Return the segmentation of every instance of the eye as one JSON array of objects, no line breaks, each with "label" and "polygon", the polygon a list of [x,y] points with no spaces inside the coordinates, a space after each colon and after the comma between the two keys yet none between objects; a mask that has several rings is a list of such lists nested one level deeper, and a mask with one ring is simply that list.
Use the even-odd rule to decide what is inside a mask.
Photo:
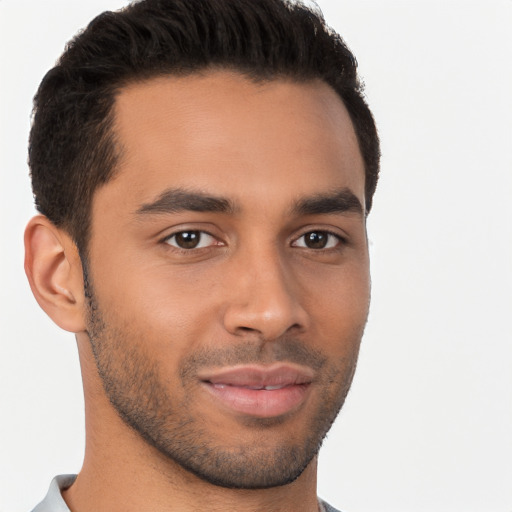
[{"label": "eye", "polygon": [[195,230],[190,230],[188,231],[182,231],[174,234],[166,238],[164,242],[171,246],[181,249],[189,250],[205,248],[213,245],[217,245],[218,241],[211,235],[203,231]]},{"label": "eye", "polygon": [[341,237],[327,231],[316,230],[318,231],[311,231],[304,234],[291,244],[295,247],[300,247],[319,250],[322,249],[329,249],[338,246],[342,241]]}]

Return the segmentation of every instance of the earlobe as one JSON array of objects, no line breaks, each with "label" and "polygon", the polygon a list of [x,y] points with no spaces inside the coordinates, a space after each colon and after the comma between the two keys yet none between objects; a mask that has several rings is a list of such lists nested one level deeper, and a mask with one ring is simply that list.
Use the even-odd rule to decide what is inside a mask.
[{"label": "earlobe", "polygon": [[79,255],[76,246],[68,234],[54,225],[45,216],[39,215],[30,220],[25,231],[25,271],[34,296],[41,307],[57,325],[68,331],[77,333],[85,330],[84,299],[82,267]]}]

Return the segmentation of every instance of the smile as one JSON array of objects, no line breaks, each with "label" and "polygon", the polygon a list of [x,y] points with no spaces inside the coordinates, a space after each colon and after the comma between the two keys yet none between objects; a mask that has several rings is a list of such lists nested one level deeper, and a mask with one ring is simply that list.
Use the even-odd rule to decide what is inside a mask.
[{"label": "smile", "polygon": [[278,364],[270,367],[254,366],[242,366],[220,370],[209,375],[201,376],[202,385],[218,402],[221,406],[232,412],[262,418],[269,418],[283,415],[299,408],[306,400],[313,378],[313,371],[308,368],[285,364]]}]

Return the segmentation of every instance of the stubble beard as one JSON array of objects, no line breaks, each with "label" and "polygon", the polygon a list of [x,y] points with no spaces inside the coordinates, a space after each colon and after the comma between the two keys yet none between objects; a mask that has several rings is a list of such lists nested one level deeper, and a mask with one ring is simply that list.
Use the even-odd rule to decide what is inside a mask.
[{"label": "stubble beard", "polygon": [[271,352],[262,352],[261,343],[240,344],[228,349],[198,351],[180,363],[180,378],[184,391],[193,390],[197,383],[197,370],[205,365],[252,364],[286,361],[312,366],[320,376],[324,388],[315,413],[307,419],[309,426],[303,439],[290,441],[290,436],[279,444],[272,443],[273,428],[286,421],[287,417],[273,418],[247,418],[244,426],[251,429],[252,437],[250,442],[241,442],[236,448],[219,445],[202,418],[194,415],[186,393],[181,393],[185,398],[178,400],[172,396],[172,389],[166,386],[158,361],[149,357],[144,350],[146,340],[130,334],[130,330],[117,327],[110,317],[104,316],[94,295],[91,284],[86,280],[86,296],[88,300],[88,332],[97,369],[108,399],[123,421],[168,459],[208,483],[226,488],[245,489],[260,489],[285,485],[297,479],[317,454],[325,437],[343,404],[355,370],[358,348],[364,326],[360,330],[353,354],[348,358],[333,362],[300,341],[291,339],[273,340]]}]

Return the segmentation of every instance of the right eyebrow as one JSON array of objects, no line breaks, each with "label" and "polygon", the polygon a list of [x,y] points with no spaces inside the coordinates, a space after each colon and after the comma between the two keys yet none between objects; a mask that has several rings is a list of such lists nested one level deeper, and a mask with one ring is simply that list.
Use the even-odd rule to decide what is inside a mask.
[{"label": "right eyebrow", "polygon": [[235,205],[226,198],[208,195],[198,191],[191,191],[179,188],[177,189],[168,189],[161,194],[152,202],[143,204],[136,212],[137,215],[158,214],[175,213],[184,211],[207,212],[233,214],[236,210]]}]

